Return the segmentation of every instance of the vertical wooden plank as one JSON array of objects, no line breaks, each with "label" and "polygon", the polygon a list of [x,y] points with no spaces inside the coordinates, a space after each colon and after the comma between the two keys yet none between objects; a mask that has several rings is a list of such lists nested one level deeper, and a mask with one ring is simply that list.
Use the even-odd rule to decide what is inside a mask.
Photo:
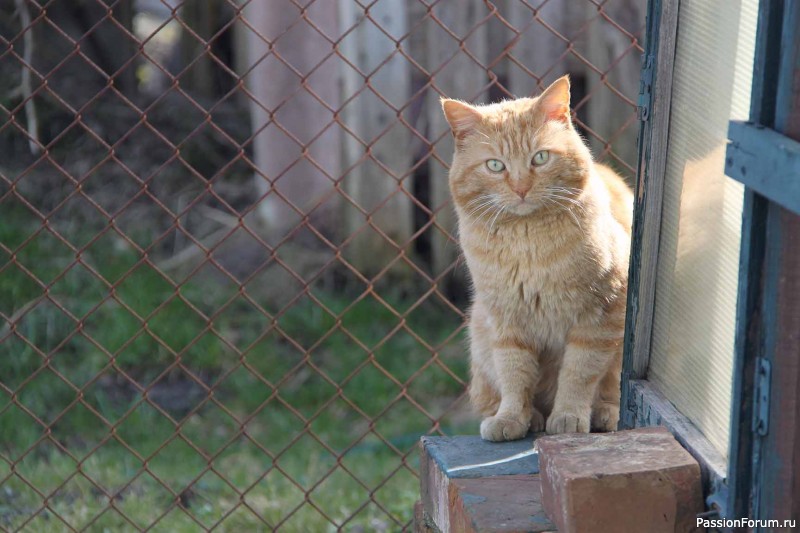
[{"label": "vertical wooden plank", "polygon": [[[634,110],[616,94],[607,87],[607,83],[612,85],[624,95],[636,95],[641,65],[640,54],[635,50],[630,50],[632,39],[600,15],[603,13],[630,33],[634,33],[643,25],[645,17],[645,4],[638,0],[619,0],[603,4],[601,12],[594,4],[587,2],[588,16],[595,18],[587,27],[586,57],[594,66],[607,73],[606,81],[592,69],[583,66],[587,82],[587,91],[591,96],[587,104],[587,121],[590,128],[607,141],[614,138],[614,152],[621,160],[630,165],[636,160],[636,142],[637,128],[629,127],[620,134],[620,130],[631,117]],[[609,149],[596,137],[589,135],[588,139],[594,153],[601,159],[606,158]],[[624,171],[624,166],[612,158],[608,162]]]},{"label": "vertical wooden plank", "polygon": [[513,92],[510,88],[510,78],[512,67],[509,57],[515,42],[516,33],[506,23],[517,24],[513,19],[513,14],[512,10],[519,0],[499,0],[492,3],[497,15],[486,22],[487,41],[486,48],[486,63],[497,80],[487,91],[486,96],[487,102],[497,102],[511,97]]},{"label": "vertical wooden plank", "polygon": [[758,324],[750,322],[747,318],[758,315],[760,305],[759,282],[763,265],[767,205],[765,199],[746,188],[744,195],[737,309],[737,315],[732,396],[732,406],[729,451],[728,478],[729,496],[727,506],[727,517],[751,516],[750,502],[753,471],[754,438],[751,429],[753,409],[755,362],[760,352]]},{"label": "vertical wooden plank", "polygon": [[[755,364],[763,349],[762,323],[760,319],[768,205],[765,199],[746,187],[744,197],[735,342],[730,441],[729,448],[727,517],[753,517],[755,470],[761,451],[761,444],[751,430],[753,407]],[[784,6],[778,2],[762,1],[760,5],[755,54],[750,119],[770,127],[774,121],[780,37]]]},{"label": "vertical wooden plank", "polygon": [[450,199],[448,180],[448,166],[452,156],[453,144],[449,129],[441,109],[440,96],[457,98],[477,103],[484,102],[486,97],[485,87],[489,79],[485,69],[469,56],[472,55],[485,66],[487,53],[487,33],[485,24],[475,27],[489,13],[483,3],[471,2],[458,9],[447,9],[444,3],[435,7],[432,11],[439,23],[429,19],[426,38],[428,45],[426,66],[432,77],[433,90],[429,92],[427,106],[428,126],[428,137],[433,142],[430,177],[431,209],[435,211],[433,217],[440,228],[433,228],[431,243],[434,276],[440,274],[454,262],[458,254],[458,245],[453,239],[456,235],[456,218]]},{"label": "vertical wooden plank", "polygon": [[786,6],[783,23],[780,62],[780,68],[776,98],[776,110],[775,129],[792,139],[800,141],[800,4],[792,2]]},{"label": "vertical wooden plank", "polygon": [[[303,221],[305,215],[313,210],[311,218],[318,230],[335,233],[337,229],[334,223],[336,197],[330,194],[340,173],[340,130],[335,124],[334,110],[340,105],[340,86],[330,81],[338,79],[339,59],[329,56],[331,44],[314,26],[329,36],[336,36],[338,29],[336,4],[332,2],[315,2],[302,11],[290,0],[270,0],[247,4],[243,15],[258,34],[248,31],[248,63],[255,66],[245,80],[256,101],[251,101],[251,118],[255,135],[253,146],[257,172],[254,178],[258,194],[264,198],[259,202],[256,213],[265,229],[263,233],[268,242],[277,243]],[[294,204],[303,214],[298,213],[288,202]]]},{"label": "vertical wooden plank", "polygon": [[579,22],[578,18],[568,12],[568,3],[563,0],[551,1],[538,7],[512,0],[509,11],[509,20],[520,33],[511,52],[517,64],[509,67],[509,87],[516,97],[536,96],[552,81],[567,73],[577,72],[576,60],[571,53],[562,58],[568,45],[542,25],[542,20],[557,30],[561,30],[572,21]]},{"label": "vertical wooden plank", "polygon": [[[800,216],[770,202],[767,217],[767,246],[763,303],[765,357],[771,362],[770,405],[768,433],[761,439],[759,449],[760,467],[756,475],[755,517],[781,520],[790,519],[800,520],[800,488],[796,484],[800,475],[800,274]],[[762,531],[779,531],[782,529],[765,527]]]},{"label": "vertical wooden plank", "polygon": [[[344,177],[343,184],[346,191],[369,215],[371,222],[396,243],[401,246],[407,242],[412,232],[412,209],[409,196],[400,190],[412,191],[412,178],[408,175],[411,163],[410,132],[398,119],[398,111],[409,101],[411,88],[409,63],[397,50],[397,41],[408,31],[408,13],[405,0],[386,0],[369,7],[366,12],[352,2],[339,2],[339,11],[343,32],[355,25],[355,30],[341,42],[340,53],[367,75],[367,79],[348,66],[343,66],[344,97],[348,98],[367,85],[357,98],[345,107],[341,115],[344,122],[367,146],[350,134],[345,134],[343,168],[352,170]],[[370,229],[360,233],[353,242],[349,257],[364,272],[373,273],[381,269],[398,251],[378,233]],[[346,234],[353,234],[367,223],[367,217],[355,209],[347,208],[345,212]]]},{"label": "vertical wooden plank", "polygon": [[[800,387],[800,214],[791,212],[774,203],[769,203],[767,216],[765,274],[762,316],[763,320],[765,355],[771,364],[769,429],[759,444],[761,462],[756,481],[756,514],[757,518],[800,521]],[[774,129],[795,140],[800,140],[800,3],[791,2],[784,5],[780,52],[780,64],[777,82]],[[786,530],[779,527],[763,527],[760,531],[768,532]]]},{"label": "vertical wooden plank", "polygon": [[635,192],[634,218],[629,275],[628,304],[623,362],[621,426],[634,427],[635,405],[631,404],[628,384],[629,380],[646,378],[649,361],[653,317],[665,170],[669,135],[669,113],[671,102],[679,4],[678,0],[651,0],[650,5],[646,55],[653,58],[654,77],[652,85],[642,89],[652,94],[651,110],[648,119],[640,126],[639,161]]}]

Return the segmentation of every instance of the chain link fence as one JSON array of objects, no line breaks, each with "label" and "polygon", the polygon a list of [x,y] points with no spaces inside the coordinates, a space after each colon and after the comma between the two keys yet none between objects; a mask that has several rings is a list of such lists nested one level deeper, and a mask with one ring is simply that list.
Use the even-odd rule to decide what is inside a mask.
[{"label": "chain link fence", "polygon": [[464,397],[468,376],[463,327],[469,285],[460,260],[445,175],[453,144],[438,105],[442,95],[478,102],[535,94],[564,72],[572,75],[574,120],[597,157],[631,177],[635,161],[635,127],[644,1],[294,0],[4,0],[0,2],[0,354],[0,529],[12,531],[327,531],[392,531],[408,529],[418,490],[416,444],[420,435],[477,431]]}]

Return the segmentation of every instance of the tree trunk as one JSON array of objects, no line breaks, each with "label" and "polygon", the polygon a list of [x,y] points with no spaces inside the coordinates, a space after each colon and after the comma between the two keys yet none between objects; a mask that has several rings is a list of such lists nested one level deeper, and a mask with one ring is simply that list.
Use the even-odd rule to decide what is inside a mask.
[{"label": "tree trunk", "polygon": [[[180,17],[186,27],[182,27],[179,49],[179,69],[188,68],[180,79],[180,85],[186,91],[203,99],[212,100],[223,96],[234,86],[234,80],[220,63],[226,64],[233,71],[232,42],[232,28],[221,31],[233,16],[230,4],[224,0],[207,0],[203,2],[186,2],[180,10]],[[209,45],[211,54],[206,51]]]},{"label": "tree trunk", "polygon": [[[56,2],[46,8],[47,19],[78,43],[82,55],[89,59],[98,69],[86,66],[86,59],[74,57],[64,62],[65,58],[73,53],[75,46],[62,36],[54,37],[54,29],[40,19],[35,25],[34,29],[38,46],[34,65],[40,73],[47,74],[53,68],[61,64],[48,78],[48,83],[53,91],[63,97],[73,106],[80,106],[86,99],[87,95],[93,95],[108,84],[107,77],[111,77],[115,88],[128,96],[135,95],[137,86],[135,75],[137,60],[133,59],[138,52],[133,33],[134,0],[120,0],[113,5],[112,12],[113,22],[102,4],[92,0],[77,0],[70,2]],[[36,19],[41,11],[31,7],[31,16]]]}]

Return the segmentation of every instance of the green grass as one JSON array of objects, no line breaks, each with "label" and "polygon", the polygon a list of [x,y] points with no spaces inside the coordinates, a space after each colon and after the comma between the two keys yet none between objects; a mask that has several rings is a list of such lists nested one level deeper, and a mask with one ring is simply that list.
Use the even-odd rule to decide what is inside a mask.
[{"label": "green grass", "polygon": [[[0,247],[0,313],[15,318],[16,336],[0,321],[0,433],[0,528],[30,531],[131,531],[151,527],[156,531],[198,531],[216,525],[218,531],[267,531],[278,523],[284,531],[335,531],[325,514],[348,531],[397,531],[409,521],[418,490],[415,447],[418,436],[431,431],[432,423],[407,397],[438,418],[462,392],[462,384],[431,359],[431,350],[399,325],[399,319],[376,298],[368,296],[353,304],[357,292],[336,293],[312,287],[311,292],[322,305],[305,295],[287,307],[248,285],[252,303],[238,293],[236,284],[205,275],[195,275],[178,289],[118,238],[105,234],[88,247],[81,259],[113,286],[113,291],[84,265],[74,264],[75,253],[46,231],[31,237],[40,225],[26,210],[5,205],[0,226],[0,242],[11,254]],[[406,315],[406,326],[430,346],[437,347],[441,362],[465,380],[466,366],[461,335],[450,336],[459,326],[458,316],[431,297]],[[380,296],[402,313],[417,299],[391,287],[379,287]],[[72,243],[85,243],[95,236],[78,227],[68,237]],[[49,286],[51,301],[38,299],[44,291],[25,270]],[[274,322],[254,305],[274,313],[285,306]]]}]

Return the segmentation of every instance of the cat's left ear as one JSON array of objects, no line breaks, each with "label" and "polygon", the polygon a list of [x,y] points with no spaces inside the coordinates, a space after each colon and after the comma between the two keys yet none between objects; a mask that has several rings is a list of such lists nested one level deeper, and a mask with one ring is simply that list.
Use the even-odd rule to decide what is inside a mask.
[{"label": "cat's left ear", "polygon": [[540,96],[538,102],[538,108],[543,111],[547,120],[555,120],[570,124],[570,86],[569,77],[566,75],[553,82]]}]

